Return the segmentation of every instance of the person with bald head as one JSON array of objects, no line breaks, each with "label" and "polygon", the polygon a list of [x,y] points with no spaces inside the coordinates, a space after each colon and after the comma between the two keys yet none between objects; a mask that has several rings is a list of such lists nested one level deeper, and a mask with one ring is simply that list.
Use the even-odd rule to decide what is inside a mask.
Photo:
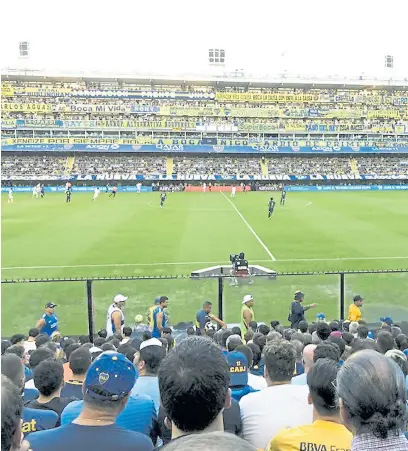
[{"label": "person with bald head", "polygon": [[313,364],[313,357],[316,346],[315,344],[306,345],[303,351],[302,360],[302,361],[304,368],[304,373],[298,376],[292,378],[291,383],[294,385],[306,385],[307,383],[307,374]]}]

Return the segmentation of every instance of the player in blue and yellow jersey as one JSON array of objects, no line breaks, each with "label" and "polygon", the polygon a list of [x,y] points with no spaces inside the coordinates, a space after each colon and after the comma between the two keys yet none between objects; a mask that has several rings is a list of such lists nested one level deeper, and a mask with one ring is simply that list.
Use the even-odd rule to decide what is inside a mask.
[{"label": "player in blue and yellow jersey", "polygon": [[149,307],[147,314],[147,320],[151,330],[153,330],[153,313],[160,303],[160,296],[156,297],[155,297],[153,305]]},{"label": "player in blue and yellow jersey", "polygon": [[206,301],[203,305],[202,309],[196,313],[196,335],[206,335],[207,331],[211,328],[211,321],[214,321],[219,324],[222,328],[226,328],[228,326],[224,322],[217,317],[215,315],[211,314],[212,304],[210,301]]},{"label": "player in blue and yellow jersey", "polygon": [[153,314],[153,324],[152,337],[156,338],[160,338],[162,334],[163,329],[166,327],[167,319],[164,309],[168,307],[168,296],[161,296],[160,298],[159,305],[154,309]]}]

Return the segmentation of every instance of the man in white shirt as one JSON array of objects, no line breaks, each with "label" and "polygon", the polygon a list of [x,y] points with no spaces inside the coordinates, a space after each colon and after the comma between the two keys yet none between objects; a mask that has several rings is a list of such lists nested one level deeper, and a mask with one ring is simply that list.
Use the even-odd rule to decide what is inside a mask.
[{"label": "man in white shirt", "polygon": [[258,449],[265,449],[272,438],[283,429],[313,423],[313,409],[308,403],[308,387],[300,385],[291,385],[291,380],[295,369],[296,359],[296,352],[294,346],[289,341],[269,342],[264,350],[266,388],[259,392],[248,394],[241,399],[240,404],[243,429],[242,437]]},{"label": "man in white shirt", "polygon": [[24,347],[26,352],[32,351],[36,350],[35,338],[39,335],[39,331],[37,328],[34,328],[30,329],[28,334],[28,338],[25,342],[24,340]]},{"label": "man in white shirt", "polygon": [[237,187],[233,185],[231,191],[231,198],[235,198],[236,188]]}]

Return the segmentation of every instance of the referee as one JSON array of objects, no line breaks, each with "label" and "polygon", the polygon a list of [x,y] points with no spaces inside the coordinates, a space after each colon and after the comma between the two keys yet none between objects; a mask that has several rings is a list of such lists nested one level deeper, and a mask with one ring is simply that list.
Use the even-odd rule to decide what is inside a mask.
[{"label": "referee", "polygon": [[294,301],[290,305],[288,320],[291,322],[291,328],[297,330],[299,325],[299,322],[305,320],[305,312],[311,308],[316,307],[316,303],[308,305],[303,306],[302,303],[304,300],[304,293],[300,291],[296,291],[294,295]]}]

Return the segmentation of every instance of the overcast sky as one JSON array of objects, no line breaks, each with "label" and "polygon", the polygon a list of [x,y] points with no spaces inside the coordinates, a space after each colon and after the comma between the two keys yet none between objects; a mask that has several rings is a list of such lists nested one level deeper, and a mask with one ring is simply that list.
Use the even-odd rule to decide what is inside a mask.
[{"label": "overcast sky", "polygon": [[[266,0],[235,1],[227,0],[205,0],[201,2],[178,0],[165,1],[121,0],[112,1],[72,0],[65,2],[46,0],[20,0],[16,2],[4,2],[2,9],[3,20],[0,32],[2,42],[1,67],[25,67],[55,71],[97,70],[102,72],[171,74],[186,73],[208,73],[207,52],[210,47],[225,48],[227,56],[226,70],[242,69],[248,74],[259,75],[280,73],[285,70],[290,74],[341,75],[371,75],[398,78],[408,77],[408,37],[407,32],[408,0],[371,1],[363,0],[326,1],[320,0],[290,0],[286,1]],[[30,59],[23,62],[18,58],[18,42],[25,40],[30,42]],[[384,57],[387,53],[394,56],[394,69],[388,72],[384,67]]]}]

